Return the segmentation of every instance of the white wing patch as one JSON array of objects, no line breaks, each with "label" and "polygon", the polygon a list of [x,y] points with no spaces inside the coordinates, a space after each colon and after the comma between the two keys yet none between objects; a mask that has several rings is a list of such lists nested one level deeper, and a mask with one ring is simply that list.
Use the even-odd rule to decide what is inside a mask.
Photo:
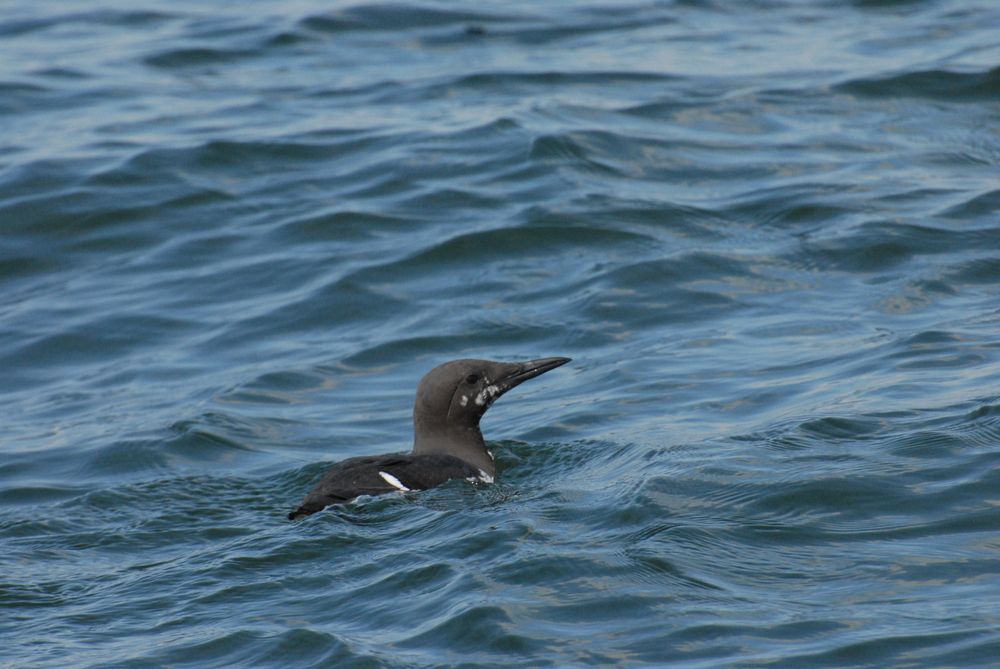
[{"label": "white wing patch", "polygon": [[380,477],[392,486],[401,491],[410,491],[410,489],[403,484],[402,484],[400,480],[391,474],[383,471],[378,471]]},{"label": "white wing patch", "polygon": [[465,407],[466,407],[468,403],[468,399],[469,399],[467,395],[463,395],[460,399],[460,406],[464,408]]}]

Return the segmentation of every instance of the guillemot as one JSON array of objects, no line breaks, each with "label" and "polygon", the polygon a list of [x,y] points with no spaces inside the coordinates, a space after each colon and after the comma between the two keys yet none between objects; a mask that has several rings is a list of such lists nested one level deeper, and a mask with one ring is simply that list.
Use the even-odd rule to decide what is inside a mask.
[{"label": "guillemot", "polygon": [[329,470],[296,510],[288,514],[290,521],[317,512],[328,506],[350,501],[360,496],[428,489],[455,478],[491,483],[496,473],[493,457],[487,448],[479,426],[481,418],[496,399],[519,384],[569,362],[570,358],[552,357],[512,363],[473,359],[454,360],[438,366],[424,376],[418,386],[413,410],[414,442],[411,452],[355,457],[342,461]]}]

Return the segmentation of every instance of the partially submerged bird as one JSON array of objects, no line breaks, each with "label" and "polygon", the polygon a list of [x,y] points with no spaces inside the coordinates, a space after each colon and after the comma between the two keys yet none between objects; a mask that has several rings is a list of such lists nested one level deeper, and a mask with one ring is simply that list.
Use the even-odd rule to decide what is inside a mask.
[{"label": "partially submerged bird", "polygon": [[509,363],[472,359],[461,359],[442,364],[425,375],[418,385],[413,411],[414,441],[412,452],[350,458],[339,463],[329,470],[296,510],[287,516],[291,520],[317,512],[329,505],[347,502],[359,496],[433,488],[455,477],[491,483],[496,473],[493,457],[487,448],[479,426],[480,419],[496,399],[519,384],[569,362],[570,358],[553,357],[520,362]]}]

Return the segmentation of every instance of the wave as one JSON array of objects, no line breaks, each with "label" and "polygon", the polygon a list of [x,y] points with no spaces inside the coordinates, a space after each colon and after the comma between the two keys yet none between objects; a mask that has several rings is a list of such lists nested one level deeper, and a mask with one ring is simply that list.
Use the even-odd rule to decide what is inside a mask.
[{"label": "wave", "polygon": [[953,102],[957,101],[968,102],[995,100],[1000,96],[1000,67],[976,72],[959,72],[936,69],[906,72],[901,74],[856,79],[837,85],[836,90],[854,95],[879,98],[892,97],[910,97],[935,99]]}]

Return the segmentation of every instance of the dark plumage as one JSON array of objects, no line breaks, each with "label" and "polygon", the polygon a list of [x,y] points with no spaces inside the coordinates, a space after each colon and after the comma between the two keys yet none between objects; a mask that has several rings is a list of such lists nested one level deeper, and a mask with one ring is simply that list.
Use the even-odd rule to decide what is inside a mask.
[{"label": "dark plumage", "polygon": [[356,457],[342,461],[329,470],[296,510],[287,515],[291,520],[317,512],[329,505],[347,502],[361,495],[376,495],[390,492],[429,489],[456,477],[491,482],[495,474],[495,466],[479,427],[480,420],[492,403],[504,393],[523,382],[569,362],[569,358],[556,357],[513,363],[469,359],[455,360],[434,368],[419,382],[414,405],[414,444],[411,453]]}]

